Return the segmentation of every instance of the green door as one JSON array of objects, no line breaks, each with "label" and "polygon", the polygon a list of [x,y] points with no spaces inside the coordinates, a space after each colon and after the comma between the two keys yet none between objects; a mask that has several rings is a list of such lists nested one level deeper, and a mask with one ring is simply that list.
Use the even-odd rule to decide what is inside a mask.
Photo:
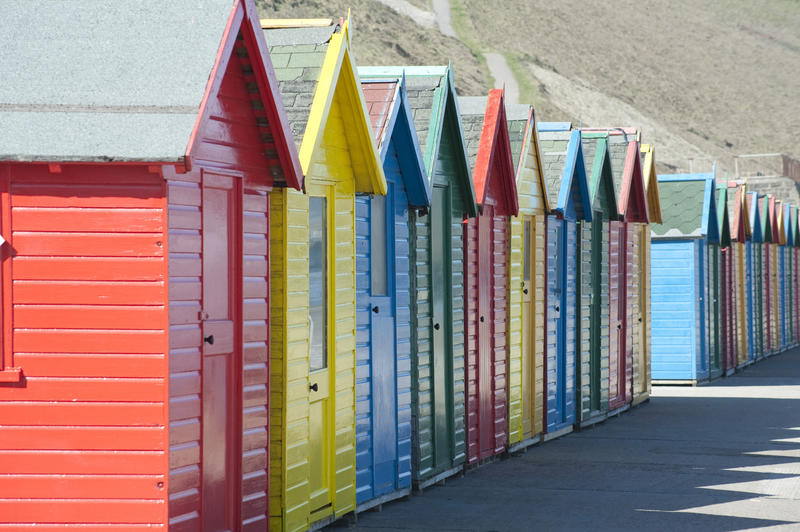
[{"label": "green door", "polygon": [[603,260],[603,239],[604,233],[603,212],[595,211],[592,226],[592,249],[591,263],[592,289],[590,333],[591,338],[590,357],[590,407],[592,412],[600,411],[601,385],[601,316],[602,288],[601,267]]},{"label": "green door", "polygon": [[721,372],[722,368],[721,361],[721,340],[720,304],[720,248],[713,244],[710,248],[713,256],[713,279],[712,283],[714,327],[714,354],[713,367],[715,371]]},{"label": "green door", "polygon": [[452,418],[452,307],[449,296],[452,272],[449,257],[450,233],[449,229],[451,213],[450,208],[449,187],[436,185],[433,189],[431,212],[431,251],[433,346],[433,367],[434,449],[434,470],[449,466],[451,460]]}]

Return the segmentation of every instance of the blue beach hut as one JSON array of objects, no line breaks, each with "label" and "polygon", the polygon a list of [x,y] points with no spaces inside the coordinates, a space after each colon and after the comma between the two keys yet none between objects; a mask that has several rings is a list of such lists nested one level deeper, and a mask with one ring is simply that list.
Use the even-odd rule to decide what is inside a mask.
[{"label": "blue beach hut", "polygon": [[387,185],[387,195],[360,195],[356,197],[355,215],[356,241],[356,500],[358,512],[408,494],[411,488],[411,360],[409,226],[409,211],[415,209],[427,209],[430,202],[429,185],[403,78],[372,80],[362,78],[361,83]]},{"label": "blue beach hut", "polygon": [[718,221],[714,196],[715,182],[713,173],[660,175],[658,181],[663,223],[651,225],[652,245],[651,274],[652,364],[653,381],[697,382],[709,378],[709,338],[711,331],[709,276],[709,249],[719,241]]},{"label": "blue beach hut", "polygon": [[583,157],[580,131],[572,128],[570,123],[539,123],[538,128],[543,171],[546,183],[551,214],[546,217],[546,294],[545,317],[545,402],[544,415],[545,439],[550,439],[570,431],[576,420],[576,379],[577,275],[578,259],[577,220],[592,221],[591,196]]},{"label": "blue beach hut", "polygon": [[757,192],[748,192],[746,196],[746,203],[751,229],[751,239],[747,240],[746,249],[747,275],[747,306],[748,328],[748,362],[751,363],[763,354],[763,332],[762,305],[763,273],[762,252],[764,237]]}]

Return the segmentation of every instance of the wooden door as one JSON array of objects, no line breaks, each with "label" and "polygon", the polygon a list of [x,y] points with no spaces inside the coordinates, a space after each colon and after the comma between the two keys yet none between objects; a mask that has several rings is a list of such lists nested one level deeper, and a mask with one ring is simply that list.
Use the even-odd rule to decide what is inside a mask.
[{"label": "wooden door", "polygon": [[545,379],[546,384],[544,422],[547,432],[552,432],[560,429],[564,419],[564,403],[565,395],[564,384],[565,340],[563,298],[564,288],[564,222],[553,217],[547,217],[547,341],[545,369],[546,374]]},{"label": "wooden door", "polygon": [[625,292],[626,284],[626,226],[620,222],[611,222],[610,227],[610,241],[609,250],[610,272],[610,292],[609,296],[610,314],[609,320],[610,326],[609,392],[609,410],[617,409],[624,404],[626,375],[626,332],[625,321],[627,308]]},{"label": "wooden door", "polygon": [[452,313],[447,310],[453,306],[448,302],[453,271],[449,259],[451,206],[450,208],[449,186],[434,185],[433,190],[431,212],[431,265],[433,336],[433,407],[434,425],[433,429],[434,453],[434,468],[438,469],[449,466],[451,460],[452,422],[452,347]]},{"label": "wooden door", "polygon": [[492,260],[492,238],[493,206],[484,204],[482,214],[477,218],[478,228],[478,312],[477,334],[478,348],[477,373],[476,377],[478,389],[478,454],[481,459],[492,454],[493,444],[493,386],[492,333],[493,314],[491,306],[491,300],[493,291]]},{"label": "wooden door", "polygon": [[395,343],[394,266],[394,241],[393,192],[394,186],[390,182],[386,196],[373,196],[370,201],[370,238],[369,242],[370,272],[370,302],[371,400],[373,481],[374,497],[394,491],[397,469],[397,395]]},{"label": "wooden door", "polygon": [[238,435],[240,431],[237,413],[242,411],[237,398],[240,384],[237,378],[241,373],[240,329],[241,325],[237,303],[240,299],[241,280],[240,263],[237,259],[241,240],[241,228],[237,213],[242,212],[238,178],[210,172],[204,172],[202,192],[202,280],[203,355],[202,360],[202,512],[203,531],[234,530],[238,517],[239,484],[236,480],[239,468],[240,444]]},{"label": "wooden door", "polygon": [[602,211],[595,211],[593,215],[591,243],[591,285],[592,289],[590,309],[590,373],[589,377],[590,385],[590,412],[598,412],[601,407],[601,348],[601,327],[602,323],[601,308],[603,297],[603,281],[602,277],[604,228],[607,227]]},{"label": "wooden door", "polygon": [[535,259],[535,250],[534,233],[535,227],[533,217],[524,215],[523,221],[522,314],[522,407],[523,439],[532,436],[535,424],[533,415],[535,409],[534,405],[535,383],[534,373],[535,369],[535,355],[534,340],[535,334],[534,283],[533,279]]},{"label": "wooden door", "polygon": [[331,210],[328,197],[313,197],[309,198],[309,395],[309,460],[310,482],[309,510],[312,515],[317,512],[324,513],[328,511],[332,502],[331,494],[332,476],[332,447],[333,421],[331,412],[330,379],[329,367],[332,361],[329,355],[332,351],[330,327],[331,315],[330,309],[331,293],[331,248],[333,241],[331,230]]}]

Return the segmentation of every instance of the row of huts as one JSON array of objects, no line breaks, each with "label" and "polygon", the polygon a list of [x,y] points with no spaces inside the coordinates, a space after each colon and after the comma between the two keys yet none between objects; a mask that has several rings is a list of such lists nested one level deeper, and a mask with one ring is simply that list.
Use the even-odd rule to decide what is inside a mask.
[{"label": "row of huts", "polygon": [[756,191],[748,191],[746,183],[718,179],[712,173],[660,175],[658,180],[664,223],[652,225],[652,379],[665,383],[693,383],[726,375],[765,356],[779,352],[800,343],[800,231],[797,207]]},{"label": "row of huts", "polygon": [[[697,381],[793,342],[800,331],[797,292],[797,211],[707,176],[656,177],[654,151],[635,128],[577,129],[570,124],[537,122],[532,106],[505,104],[502,89],[483,97],[457,97],[452,67],[358,67],[354,61],[348,20],[259,20],[252,0],[205,0],[202,9],[187,0],[154,2],[135,8],[75,2],[54,11],[23,2],[4,12],[5,79],[0,88],[0,206],[2,301],[0,308],[0,524],[21,526],[193,530],[306,530],[411,493],[496,457],[602,420],[649,398],[652,349],[655,378]],[[686,292],[685,312],[677,303],[659,304]]]}]

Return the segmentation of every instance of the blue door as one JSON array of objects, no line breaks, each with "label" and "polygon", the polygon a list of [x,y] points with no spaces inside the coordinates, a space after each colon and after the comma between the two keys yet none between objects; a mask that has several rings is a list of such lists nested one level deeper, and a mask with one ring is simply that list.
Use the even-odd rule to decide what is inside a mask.
[{"label": "blue door", "polygon": [[575,329],[577,233],[577,224],[573,221],[558,220],[554,217],[547,217],[547,283],[548,283],[546,377],[547,386],[546,397],[546,422],[547,432],[554,432],[574,423],[576,411],[575,388],[576,368]]},{"label": "blue door", "polygon": [[709,294],[707,288],[707,266],[706,262],[707,254],[707,247],[705,239],[697,241],[697,250],[696,254],[698,262],[697,278],[699,283],[698,294],[700,294],[699,317],[700,343],[700,348],[696,362],[697,372],[697,379],[704,379],[708,377],[709,371],[709,347],[708,343],[709,333],[709,322],[707,310],[707,302]]}]

